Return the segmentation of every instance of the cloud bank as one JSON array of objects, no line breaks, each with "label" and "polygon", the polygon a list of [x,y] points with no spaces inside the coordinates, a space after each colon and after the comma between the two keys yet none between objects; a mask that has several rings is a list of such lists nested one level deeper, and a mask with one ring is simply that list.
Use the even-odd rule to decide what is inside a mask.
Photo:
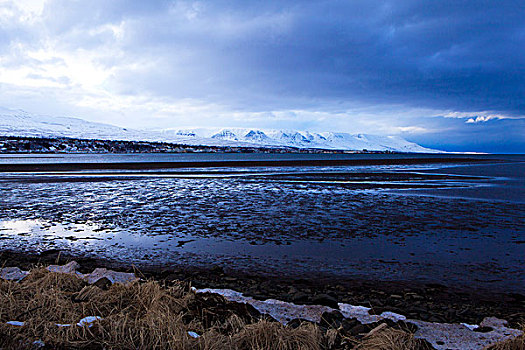
[{"label": "cloud bank", "polygon": [[333,1],[154,1],[96,0],[85,2],[59,0],[37,1],[0,1],[0,105],[39,113],[67,115],[124,126],[158,128],[197,126],[226,126],[286,128],[398,134],[428,146],[456,150],[517,152],[525,150],[525,26],[523,1]]}]

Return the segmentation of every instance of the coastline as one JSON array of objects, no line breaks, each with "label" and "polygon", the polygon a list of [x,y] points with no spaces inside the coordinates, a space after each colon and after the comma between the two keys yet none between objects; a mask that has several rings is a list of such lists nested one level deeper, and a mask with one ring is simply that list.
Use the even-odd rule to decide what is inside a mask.
[{"label": "coastline", "polygon": [[342,303],[370,307],[375,315],[386,311],[400,313],[408,317],[430,322],[479,324],[485,317],[494,316],[508,321],[510,327],[518,328],[525,321],[525,296],[521,294],[461,288],[432,283],[424,283],[417,281],[391,281],[339,278],[333,276],[317,277],[285,275],[275,276],[249,271],[239,271],[231,270],[226,266],[211,265],[207,268],[177,265],[170,266],[130,265],[115,261],[73,256],[57,251],[50,251],[39,254],[33,254],[5,251],[0,253],[0,266],[15,266],[26,269],[41,265],[58,263],[63,264],[74,260],[80,263],[82,273],[100,267],[135,273],[145,279],[152,279],[169,285],[173,281],[185,281],[198,288],[231,289],[258,300],[275,299],[298,304],[333,306]]},{"label": "coastline", "polygon": [[426,322],[389,311],[378,314],[370,308],[343,303],[327,306],[320,303],[305,305],[273,299],[258,300],[231,289],[195,288],[190,281],[175,280],[168,282],[138,276],[136,270],[130,273],[101,268],[85,273],[79,271],[80,265],[75,260],[65,264],[38,266],[25,271],[17,267],[0,268],[0,297],[3,307],[0,322],[0,345],[9,349],[73,348],[80,349],[111,348],[125,349],[140,348],[194,349],[199,348],[259,349],[308,349],[317,350],[382,349],[405,350],[438,349],[521,349],[524,341],[524,330],[509,328],[507,321],[494,317],[486,317],[480,324]]},{"label": "coastline", "polygon": [[[199,232],[194,225],[215,219],[228,230],[213,232],[217,235],[231,234],[230,240],[240,236],[247,238],[244,244],[258,248],[258,242],[275,242],[275,252],[284,254],[299,247],[293,245],[293,236],[316,238],[322,243],[326,236],[284,224],[280,219],[289,215],[288,211],[273,216],[271,202],[282,206],[282,199],[292,198],[301,204],[300,208],[320,208],[303,203],[323,204],[326,209],[330,203],[363,203],[362,207],[350,208],[346,211],[366,234],[368,228],[380,230],[381,237],[395,237],[395,232],[407,232],[407,237],[418,237],[419,223],[431,225],[426,232],[432,233],[441,228],[460,234],[464,232],[470,233],[479,244],[451,247],[444,242],[438,242],[448,253],[463,252],[462,248],[471,248],[493,258],[481,243],[492,239],[482,240],[475,232],[493,236],[501,223],[496,217],[519,217],[519,209],[499,204],[476,206],[475,213],[461,200],[454,200],[454,207],[447,201],[411,199],[385,192],[379,201],[368,199],[369,194],[361,194],[356,197],[333,197],[337,188],[370,189],[468,188],[471,184],[494,184],[500,175],[469,173],[437,173],[432,169],[404,169],[419,164],[434,166],[495,165],[501,172],[500,159],[430,157],[373,159],[226,160],[208,161],[203,157],[196,161],[142,162],[124,162],[75,163],[76,159],[57,164],[33,163],[0,165],[0,173],[13,197],[6,197],[6,217],[23,221],[42,217],[47,219],[45,226],[34,223],[35,231],[6,229],[5,243],[18,238],[19,246],[5,244],[0,253],[0,267],[17,267],[27,270],[37,267],[76,261],[80,263],[79,272],[86,274],[98,268],[134,273],[145,281],[153,281],[164,287],[177,285],[181,281],[199,290],[213,290],[240,293],[246,298],[264,303],[270,299],[289,305],[323,306],[338,310],[339,305],[357,306],[374,317],[391,313],[434,325],[483,326],[486,318],[494,317],[508,322],[508,327],[519,330],[525,319],[525,297],[518,285],[517,289],[495,283],[495,279],[482,275],[485,267],[495,275],[503,273],[494,265],[480,266],[477,275],[461,275],[472,281],[479,276],[488,278],[480,284],[459,283],[455,280],[440,278],[443,274],[426,275],[424,269],[429,262],[427,252],[440,235],[431,236],[424,244],[425,249],[415,251],[420,264],[413,264],[413,256],[397,261],[395,266],[407,266],[413,273],[397,277],[388,266],[396,260],[372,252],[379,264],[374,265],[364,257],[358,258],[348,244],[341,244],[349,257],[365,269],[378,273],[360,275],[344,274],[335,269],[327,272],[313,258],[304,270],[284,268],[265,260],[242,266],[238,250],[216,252],[217,259],[208,259],[197,250],[191,251],[193,236],[187,235],[173,236],[176,226],[170,224],[176,216],[159,216],[160,209],[177,214],[186,220],[189,232]],[[249,179],[266,184],[269,191],[278,183],[286,190],[293,183],[314,183],[317,191],[326,191],[321,202],[308,202],[306,192],[293,191],[271,197],[254,195],[251,201],[243,197],[238,206],[217,210],[218,203],[209,199],[204,190],[201,197],[194,197],[193,191],[199,181],[214,181],[219,184],[221,176],[232,174],[229,184],[240,183],[235,176],[244,172],[244,167],[278,167],[329,166],[336,165],[387,165],[403,165],[396,171],[377,171],[323,172],[323,168],[295,173],[287,169],[275,174],[254,170]],[[67,249],[69,242],[80,247],[88,242],[103,242],[108,247],[124,241],[126,234],[156,238],[150,241],[142,240],[134,247],[141,258],[134,260],[125,255],[119,256],[113,251]],[[269,223],[282,223],[283,227],[272,236],[258,235],[269,226],[261,227],[247,235],[236,215],[228,216],[230,212],[241,214],[253,211],[255,218],[266,214]],[[111,227],[112,220],[104,221],[107,215],[130,220],[120,223],[130,231],[107,236],[107,242],[99,238],[97,233]],[[102,222],[101,226],[83,227],[86,237],[77,234],[74,227],[64,229],[61,222],[79,223]],[[173,258],[166,249],[182,246],[200,259]],[[414,252],[410,239],[401,236],[391,244],[400,243],[399,251],[405,254]],[[213,188],[217,200],[236,202],[238,197],[223,197],[229,186]],[[141,180],[143,173],[145,177],[179,177],[184,180],[159,180],[160,186],[146,187],[158,180]],[[136,194],[154,194],[161,199],[140,201],[134,194],[139,187],[142,191]],[[63,191],[50,192],[48,183],[66,182]],[[124,179],[131,181],[108,182],[111,188],[96,185],[99,180]],[[331,251],[330,259],[346,265],[346,272],[350,271],[347,263]],[[202,220],[192,215],[182,216],[185,212],[170,204],[179,206],[188,212],[202,214]],[[337,242],[343,231],[334,229],[330,236]],[[172,193],[189,196],[190,203],[171,196]],[[83,203],[84,190],[97,200]],[[112,210],[117,194],[122,202],[118,211]],[[26,181],[37,194],[34,198],[28,197]],[[295,217],[311,218],[312,212],[307,210],[302,217],[294,210]],[[163,247],[163,235],[176,237]],[[423,202],[433,215],[419,212]],[[310,225],[318,230],[325,221],[319,220]],[[119,185],[130,190],[120,198]],[[34,232],[43,241],[26,239]],[[205,180],[209,170],[218,180]],[[397,219],[389,223],[383,220],[385,214]],[[485,221],[469,221],[475,217],[492,218]],[[399,204],[406,213],[397,217]],[[509,244],[521,244],[514,235]],[[231,193],[245,193],[233,186]],[[158,221],[167,225],[156,230]],[[84,183],[77,192],[76,181]],[[260,247],[270,255],[268,245]],[[453,222],[456,213],[461,213],[460,218]],[[347,227],[343,221],[336,229]],[[440,217],[451,218],[441,223]],[[165,186],[167,182],[181,186]],[[25,203],[18,212],[18,203]],[[62,212],[70,214],[64,220]],[[44,244],[58,240],[58,244]],[[134,216],[137,212],[146,214]]]},{"label": "coastline", "polygon": [[48,163],[0,164],[0,173],[19,172],[44,172],[67,171],[102,170],[146,170],[165,169],[188,168],[217,168],[226,167],[230,168],[247,167],[269,167],[273,166],[284,167],[325,166],[371,166],[394,165],[442,164],[461,164],[487,162],[499,162],[495,159],[487,160],[483,159],[454,157],[455,158],[439,157],[416,158],[378,159],[338,159],[296,160],[234,160],[212,161],[180,161],[158,162],[131,162],[71,163],[62,162],[60,163]]}]

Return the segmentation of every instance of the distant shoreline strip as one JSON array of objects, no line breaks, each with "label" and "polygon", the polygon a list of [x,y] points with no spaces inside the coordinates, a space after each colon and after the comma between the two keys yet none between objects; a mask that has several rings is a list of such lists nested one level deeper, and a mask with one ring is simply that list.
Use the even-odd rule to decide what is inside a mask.
[{"label": "distant shoreline strip", "polygon": [[42,172],[65,171],[106,170],[139,170],[162,169],[189,168],[225,168],[248,167],[292,167],[315,166],[362,166],[395,165],[438,164],[457,164],[487,162],[499,162],[499,160],[490,160],[471,158],[407,158],[403,159],[336,159],[314,160],[251,160],[229,161],[186,161],[164,162],[124,162],[102,163],[65,163],[17,164],[0,164],[0,172]]}]

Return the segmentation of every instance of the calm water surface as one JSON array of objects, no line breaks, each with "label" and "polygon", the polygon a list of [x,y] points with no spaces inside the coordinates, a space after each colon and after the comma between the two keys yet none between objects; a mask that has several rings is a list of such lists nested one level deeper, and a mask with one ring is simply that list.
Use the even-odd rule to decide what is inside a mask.
[{"label": "calm water surface", "polygon": [[[168,265],[201,265],[220,264],[232,269],[291,275],[316,273],[359,278],[432,281],[452,285],[467,285],[478,288],[524,290],[525,237],[525,156],[472,156],[489,162],[457,165],[446,164],[316,167],[286,167],[177,169],[152,172],[146,169],[138,172],[113,171],[51,173],[0,173],[0,250],[8,249],[31,252],[60,249],[74,254],[110,258],[130,263]],[[0,155],[0,164],[53,163],[192,161],[235,160],[344,159],[407,158],[415,155],[189,154],[90,155]]]}]

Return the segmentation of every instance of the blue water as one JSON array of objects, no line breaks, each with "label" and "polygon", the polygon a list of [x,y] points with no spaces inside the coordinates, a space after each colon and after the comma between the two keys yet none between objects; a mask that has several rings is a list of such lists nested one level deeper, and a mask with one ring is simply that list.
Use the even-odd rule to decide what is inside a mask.
[{"label": "blue water", "polygon": [[502,159],[520,161],[524,160],[524,155],[481,155],[459,154],[364,154],[360,153],[356,154],[298,154],[287,153],[283,154],[267,153],[151,153],[141,153],[139,154],[0,154],[0,164],[27,163],[98,163],[121,162],[156,162],[201,161],[242,160],[312,160],[335,159],[395,159],[418,158],[469,158],[492,159]]},{"label": "blue water", "polygon": [[[379,166],[231,168],[178,169],[157,174],[146,170],[132,174],[121,171],[69,173],[0,173],[0,249],[40,252],[49,249],[61,249],[75,254],[107,258],[132,263],[154,265],[200,265],[221,264],[231,269],[283,274],[318,274],[375,279],[433,281],[451,285],[523,291],[525,287],[523,268],[525,264],[525,156],[467,155],[483,159],[490,159],[490,163],[397,165]],[[61,162],[130,162],[287,159],[335,159],[416,157],[412,155],[208,154],[176,154],[90,155],[0,156],[0,163]],[[419,174],[449,175],[451,177],[427,178]]]}]

